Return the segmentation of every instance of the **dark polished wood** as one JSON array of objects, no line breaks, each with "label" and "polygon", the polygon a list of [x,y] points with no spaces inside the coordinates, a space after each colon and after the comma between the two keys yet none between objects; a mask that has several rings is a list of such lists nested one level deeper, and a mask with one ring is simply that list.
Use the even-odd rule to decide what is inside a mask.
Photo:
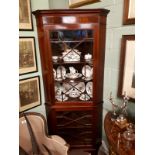
[{"label": "dark polished wood", "polygon": [[[128,143],[127,140],[125,140],[122,134],[123,134],[123,133],[126,129],[127,128],[122,128],[122,129],[117,126],[114,121],[111,121],[111,114],[109,111],[106,115],[104,122],[104,127],[105,131],[108,141],[109,145],[110,155],[135,155],[135,140]],[[119,148],[118,145],[118,134],[120,133]],[[130,148],[127,148],[127,145],[130,145]]]},{"label": "dark polished wood", "polygon": [[[125,63],[126,51],[125,53],[126,49],[126,42],[129,40],[135,40],[135,35],[133,34],[131,35],[124,35],[122,36],[121,45],[120,61],[119,67],[120,65],[119,78],[118,93],[117,92],[118,97],[121,97],[122,99],[123,95],[122,91],[123,87],[123,81],[122,83],[123,79],[125,70],[124,69]],[[129,100],[132,102],[135,102],[135,98],[131,98],[130,96]]]},{"label": "dark polished wood", "polygon": [[[101,9],[67,9],[63,10],[38,10],[33,12],[36,18],[37,27],[40,52],[41,57],[42,71],[45,93],[45,101],[48,124],[49,134],[56,134],[62,136],[71,146],[71,148],[81,148],[96,155],[97,147],[101,144],[102,134],[102,116],[103,94],[104,68],[105,49],[106,19],[109,10]],[[61,102],[55,100],[55,82],[53,74],[53,68],[59,66],[57,65],[74,66],[77,68],[80,73],[82,66],[87,65],[93,66],[93,79],[91,80],[93,83],[93,96],[90,100],[86,101],[80,101],[77,97],[77,100],[67,99],[69,100]],[[59,30],[64,31],[75,30],[87,30],[93,32],[93,38],[87,37],[84,45],[80,50],[86,49],[87,54],[91,44],[92,48],[92,52],[93,58],[91,63],[85,62],[82,57],[80,62],[66,62],[60,61],[56,62],[52,62],[52,56],[57,54],[53,47],[61,41],[55,39],[51,40],[50,32],[51,33]],[[64,40],[64,45],[67,41],[69,45],[71,42],[72,44],[77,43],[81,40]],[[80,78],[74,81],[87,82]],[[61,83],[70,81],[66,79],[60,82]],[[84,56],[83,52],[81,57]]]},{"label": "dark polished wood", "polygon": [[129,10],[129,6],[130,0],[124,0],[124,4],[123,15],[123,25],[128,25],[135,24],[135,18],[128,18]]}]

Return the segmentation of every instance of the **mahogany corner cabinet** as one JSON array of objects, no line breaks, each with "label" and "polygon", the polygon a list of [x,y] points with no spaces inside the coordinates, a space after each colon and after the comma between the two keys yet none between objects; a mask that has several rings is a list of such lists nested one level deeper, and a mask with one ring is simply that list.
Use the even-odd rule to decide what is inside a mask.
[{"label": "mahogany corner cabinet", "polygon": [[45,100],[47,119],[49,134],[57,134],[64,138],[71,147],[72,148],[79,148],[94,154],[101,143],[102,135],[102,116],[103,94],[104,69],[105,49],[106,20],[109,10],[103,9],[67,9],[63,10],[59,9],[60,10],[37,10],[33,12],[36,18],[38,37],[40,52],[45,95]]}]

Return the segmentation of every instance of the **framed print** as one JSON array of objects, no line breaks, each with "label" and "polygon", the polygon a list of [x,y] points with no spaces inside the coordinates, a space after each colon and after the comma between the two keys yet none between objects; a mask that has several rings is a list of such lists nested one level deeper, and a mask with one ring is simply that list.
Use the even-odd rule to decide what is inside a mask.
[{"label": "framed print", "polygon": [[20,75],[23,74],[35,72],[37,71],[37,67],[36,54],[35,42],[35,38],[33,37],[20,37],[19,40],[19,73]]},{"label": "framed print", "polygon": [[19,0],[19,30],[29,30],[27,31],[33,30],[32,16],[31,11],[31,4],[30,0]]},{"label": "framed print", "polygon": [[41,105],[40,87],[40,80],[38,76],[35,77],[22,80],[20,80],[19,85],[19,95],[20,99],[18,100],[20,100],[19,111],[22,112],[24,111],[40,105]]},{"label": "framed print", "polygon": [[69,0],[69,8],[75,8],[85,5],[97,2],[100,2],[100,0]]},{"label": "framed print", "polygon": [[123,24],[126,25],[131,24],[135,24],[135,0],[124,0],[124,9],[123,20]]},{"label": "framed print", "polygon": [[127,96],[132,99],[135,99],[135,35],[123,35],[122,38],[121,52],[120,67],[120,72],[119,87],[118,94],[119,96],[123,96],[124,92],[126,92]]}]

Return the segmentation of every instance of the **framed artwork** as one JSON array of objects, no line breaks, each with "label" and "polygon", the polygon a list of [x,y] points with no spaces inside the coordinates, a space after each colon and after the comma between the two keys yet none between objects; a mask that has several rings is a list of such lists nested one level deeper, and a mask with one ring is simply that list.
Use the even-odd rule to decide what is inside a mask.
[{"label": "framed artwork", "polygon": [[37,71],[37,67],[36,54],[35,42],[35,38],[33,37],[20,37],[19,40],[19,73],[20,75],[23,74],[35,72]]},{"label": "framed artwork", "polygon": [[100,0],[69,0],[69,8],[76,8],[84,5],[91,4],[96,2],[100,2]]},{"label": "framed artwork", "polygon": [[119,96],[123,96],[124,92],[126,92],[127,96],[131,99],[135,99],[135,35],[123,35],[122,38],[121,50],[120,69],[119,87],[118,94]]},{"label": "framed artwork", "polygon": [[126,25],[131,24],[135,24],[135,0],[124,0],[124,7],[123,20],[123,24]]},{"label": "framed artwork", "polygon": [[19,0],[19,30],[25,30],[29,31],[33,30],[32,16],[31,11],[31,5],[30,0]]},{"label": "framed artwork", "polygon": [[40,87],[40,81],[39,76],[37,76],[35,77],[22,80],[19,81],[19,96],[20,100],[19,107],[19,111],[22,112],[24,111],[35,107],[41,105]]}]

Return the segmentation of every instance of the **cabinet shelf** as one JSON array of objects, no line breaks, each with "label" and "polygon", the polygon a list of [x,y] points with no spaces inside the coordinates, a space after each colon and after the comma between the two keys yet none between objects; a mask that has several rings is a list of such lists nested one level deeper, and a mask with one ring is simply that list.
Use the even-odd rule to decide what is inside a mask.
[{"label": "cabinet shelf", "polygon": [[[75,100],[77,101],[73,100],[61,101],[55,101],[55,104],[58,105],[64,105],[66,106],[69,105],[67,106],[72,105],[74,104],[74,105],[78,106],[76,105],[81,106],[88,106],[93,104],[93,100],[83,101],[79,99],[80,100]],[[75,104],[75,103],[76,103],[77,104]]]},{"label": "cabinet shelf", "polygon": [[84,100],[86,101],[82,100],[78,99],[79,98],[71,99],[71,98],[66,101],[57,101],[58,100],[54,101],[59,104],[62,104],[62,102],[64,103],[68,103],[69,105],[69,102],[76,102],[80,104],[82,104],[84,102],[90,102],[87,104],[91,104],[91,101],[94,101],[92,99],[88,100]]},{"label": "cabinet shelf", "polygon": [[53,65],[59,65],[72,64],[80,64],[84,65],[85,64],[90,64],[88,65],[93,66],[93,59],[89,61],[84,61],[86,60],[82,59],[79,61],[72,61],[68,62],[70,61],[66,62],[62,60],[58,60],[57,62],[53,62],[52,60]]},{"label": "cabinet shelf", "polygon": [[82,82],[88,82],[93,81],[93,78],[89,79],[91,80],[87,80],[83,79],[85,78],[83,75],[83,77],[75,79],[70,79],[68,78],[60,80],[55,80],[55,82],[62,83],[70,83],[73,84],[71,83]]},{"label": "cabinet shelf", "polygon": [[49,41],[52,43],[73,43],[86,42],[91,42],[95,39],[93,38],[84,38],[86,39],[76,40],[63,40],[53,39]]}]

